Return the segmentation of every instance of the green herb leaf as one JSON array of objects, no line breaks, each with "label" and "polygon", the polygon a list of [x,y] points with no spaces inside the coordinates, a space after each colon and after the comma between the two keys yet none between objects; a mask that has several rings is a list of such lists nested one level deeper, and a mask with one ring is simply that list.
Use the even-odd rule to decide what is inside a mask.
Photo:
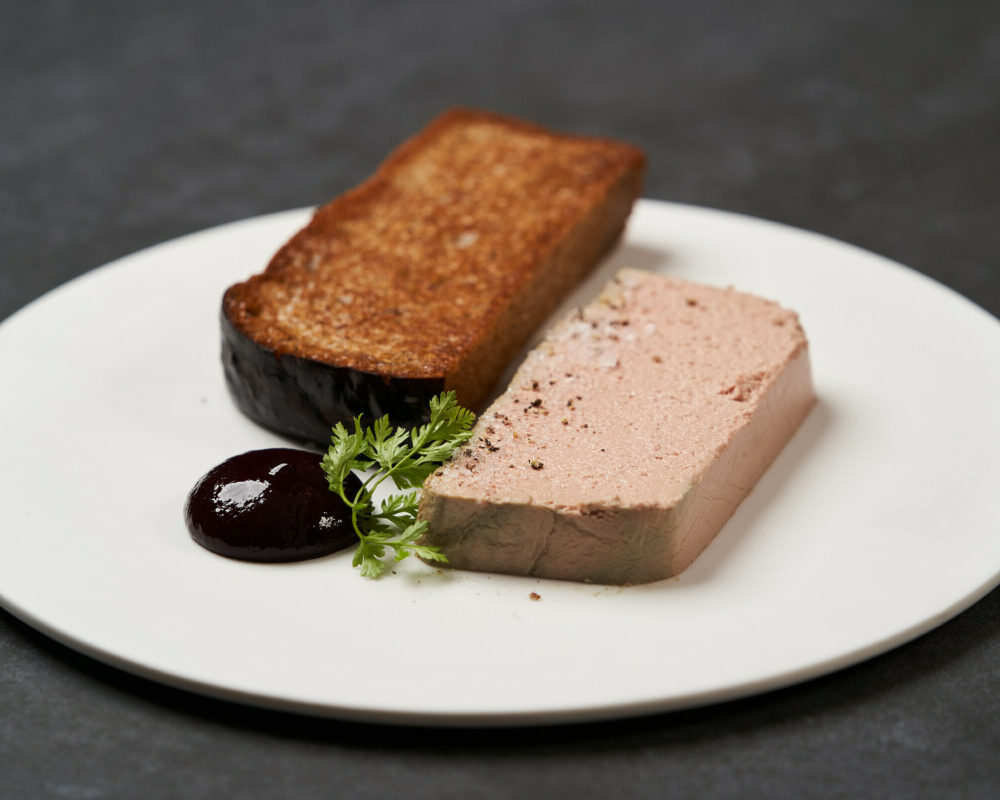
[{"label": "green herb leaf", "polygon": [[[419,543],[427,528],[427,523],[416,519],[419,502],[419,488],[427,477],[470,437],[475,414],[458,405],[454,392],[444,392],[430,399],[430,421],[411,430],[392,426],[387,416],[377,419],[370,427],[363,429],[360,415],[354,418],[354,432],[339,422],[333,427],[330,446],[321,463],[331,490],[339,495],[352,511],[352,524],[360,540],[352,561],[364,577],[377,578],[387,570],[386,549],[393,549],[395,562],[412,555],[429,560],[447,563],[447,557],[437,547]],[[353,497],[346,496],[345,482],[352,471],[371,471]],[[375,490],[388,480],[403,491],[392,494],[376,510],[373,499]]]},{"label": "green herb leaf", "polygon": [[338,494],[349,506],[353,501],[344,495],[344,483],[352,470],[365,470],[368,464],[359,458],[366,448],[365,435],[361,429],[361,414],[354,418],[355,432],[351,435],[342,423],[338,422],[333,428],[331,439],[331,445],[322,460],[321,466],[327,476],[330,489]]},{"label": "green herb leaf", "polygon": [[413,491],[393,495],[386,499],[378,512],[370,513],[370,517],[378,523],[386,523],[394,527],[403,527],[416,516],[419,505],[419,492]]}]

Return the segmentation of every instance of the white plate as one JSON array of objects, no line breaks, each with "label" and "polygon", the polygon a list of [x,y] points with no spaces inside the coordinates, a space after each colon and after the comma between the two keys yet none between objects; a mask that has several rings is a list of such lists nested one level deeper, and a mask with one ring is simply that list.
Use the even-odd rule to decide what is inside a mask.
[{"label": "white plate", "polygon": [[241,702],[335,717],[392,723],[491,726],[608,718],[687,707],[773,689],[858,662],[926,632],[973,603],[1000,582],[999,463],[1000,323],[976,306],[922,276],[872,254],[812,233],[715,211],[642,200],[633,216],[624,245],[571,302],[591,293],[619,266],[630,265],[761,294],[799,311],[811,343],[819,406],[710,548],[679,578],[641,587],[613,588],[444,571],[409,562],[387,579],[366,582],[351,569],[349,553],[292,565],[256,565],[217,558],[190,541],[181,517],[185,494],[200,475],[232,454],[282,442],[244,419],[229,402],[218,359],[218,306],[225,286],[262,268],[271,253],[308,218],[301,210],[235,223],[155,247],[94,271],[34,302],[0,326],[0,443],[0,600],[8,610],[60,641],[101,660],[158,681]]}]

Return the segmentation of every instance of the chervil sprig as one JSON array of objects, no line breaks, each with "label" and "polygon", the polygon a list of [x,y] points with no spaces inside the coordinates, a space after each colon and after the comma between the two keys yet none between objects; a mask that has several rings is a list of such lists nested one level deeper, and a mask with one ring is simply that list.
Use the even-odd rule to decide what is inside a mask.
[{"label": "chervil sprig", "polygon": [[[353,432],[340,422],[333,427],[330,446],[321,463],[330,487],[351,510],[352,525],[360,540],[352,561],[364,577],[379,577],[388,566],[384,558],[388,549],[394,550],[396,562],[411,555],[447,563],[447,558],[437,547],[418,543],[426,528],[426,522],[416,520],[420,487],[426,478],[458,448],[468,440],[475,417],[472,412],[458,405],[454,392],[444,392],[430,399],[430,421],[413,429],[395,428],[386,416],[378,419],[368,428],[362,428],[361,414],[353,419]],[[390,479],[397,489],[410,490],[392,494],[376,509],[373,500],[376,490]],[[349,498],[344,482],[354,470],[367,473],[359,489]]]}]

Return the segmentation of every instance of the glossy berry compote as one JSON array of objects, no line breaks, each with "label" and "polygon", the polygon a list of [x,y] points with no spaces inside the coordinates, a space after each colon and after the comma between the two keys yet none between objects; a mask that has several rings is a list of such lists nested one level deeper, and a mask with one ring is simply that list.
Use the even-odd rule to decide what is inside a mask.
[{"label": "glossy berry compote", "polygon": [[321,455],[301,450],[276,448],[248,452],[228,459],[201,478],[189,494],[185,506],[185,519],[192,538],[211,551],[230,558],[262,562],[297,561],[329,554],[358,541],[350,520],[350,511],[337,495],[328,488],[327,478],[320,465]]}]

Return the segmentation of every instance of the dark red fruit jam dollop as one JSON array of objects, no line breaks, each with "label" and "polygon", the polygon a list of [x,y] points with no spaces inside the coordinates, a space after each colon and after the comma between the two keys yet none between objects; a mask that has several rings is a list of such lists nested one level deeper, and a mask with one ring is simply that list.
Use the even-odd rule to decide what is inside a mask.
[{"label": "dark red fruit jam dollop", "polygon": [[[230,558],[261,562],[277,562],[303,560],[332,553],[358,541],[350,521],[350,511],[338,496],[328,488],[327,478],[320,465],[322,455],[301,450],[277,448],[248,452],[228,459],[201,478],[189,494],[185,506],[186,524],[194,540],[211,551]],[[346,484],[351,495],[361,484],[352,474]]]}]

